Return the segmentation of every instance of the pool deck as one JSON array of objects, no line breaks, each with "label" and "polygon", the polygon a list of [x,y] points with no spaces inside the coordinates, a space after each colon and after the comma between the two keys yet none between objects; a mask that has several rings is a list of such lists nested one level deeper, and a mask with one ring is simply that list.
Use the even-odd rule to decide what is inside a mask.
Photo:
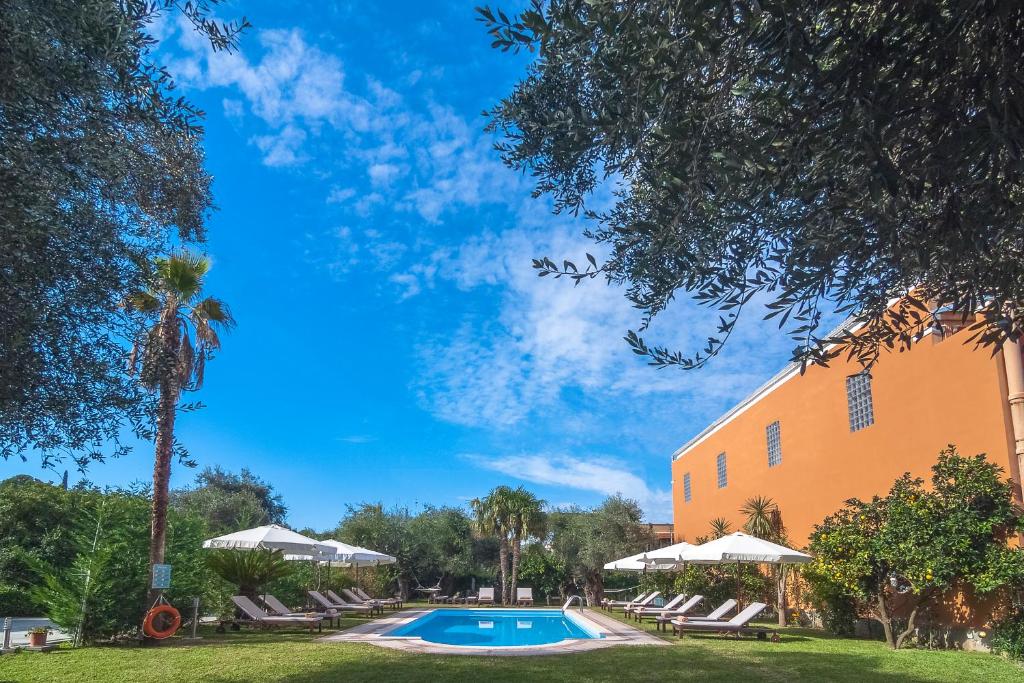
[{"label": "pool deck", "polygon": [[[573,639],[549,644],[530,646],[484,647],[451,645],[428,642],[416,637],[393,637],[385,634],[429,613],[434,609],[409,609],[356,626],[341,633],[323,637],[318,640],[325,643],[352,642],[364,643],[402,651],[435,654],[455,654],[485,656],[519,656],[552,655],[581,652],[622,645],[644,645],[661,646],[670,645],[667,641],[591,609],[572,612],[583,617],[594,630],[600,631],[604,637],[599,639]],[[483,613],[487,608],[478,608]]]}]

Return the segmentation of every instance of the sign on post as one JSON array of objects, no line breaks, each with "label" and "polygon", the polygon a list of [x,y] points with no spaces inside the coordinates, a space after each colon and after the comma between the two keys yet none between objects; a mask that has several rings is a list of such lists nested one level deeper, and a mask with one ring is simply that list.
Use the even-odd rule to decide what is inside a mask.
[{"label": "sign on post", "polygon": [[154,564],[152,572],[152,581],[151,588],[163,590],[169,589],[171,584],[171,565],[167,564]]}]

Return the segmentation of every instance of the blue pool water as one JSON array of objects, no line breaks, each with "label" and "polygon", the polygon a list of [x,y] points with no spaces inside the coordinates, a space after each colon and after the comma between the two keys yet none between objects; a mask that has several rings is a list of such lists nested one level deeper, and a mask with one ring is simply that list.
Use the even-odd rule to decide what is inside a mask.
[{"label": "blue pool water", "polygon": [[591,639],[603,637],[598,633],[592,632],[573,617],[558,610],[508,609],[437,609],[386,634],[390,636],[418,637],[433,643],[482,647],[527,646],[553,643],[568,639]]}]

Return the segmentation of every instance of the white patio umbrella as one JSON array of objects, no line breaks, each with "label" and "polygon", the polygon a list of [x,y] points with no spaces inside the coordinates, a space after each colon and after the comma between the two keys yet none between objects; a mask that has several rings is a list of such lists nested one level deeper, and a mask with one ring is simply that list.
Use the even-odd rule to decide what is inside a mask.
[{"label": "white patio umbrella", "polygon": [[657,565],[655,566],[669,565],[669,568],[673,567],[681,562],[680,557],[683,552],[694,547],[693,545],[686,542],[681,542],[668,546],[652,550],[642,554],[642,560],[649,565]]},{"label": "white patio umbrella", "polygon": [[356,579],[358,584],[358,567],[377,566],[384,564],[392,564],[398,561],[395,557],[365,548],[348,544],[332,539],[322,540],[317,543],[330,549],[329,553],[316,555],[308,554],[291,554],[285,555],[285,560],[299,560],[316,561],[328,566],[328,581],[331,566],[356,568]]},{"label": "white patio umbrella", "polygon": [[[735,532],[730,534],[697,546],[693,546],[680,553],[679,558],[680,563],[711,564],[721,564],[736,563],[738,571],[740,563],[773,564],[783,565],[808,563],[813,559],[810,555],[742,532]],[[740,574],[737,570],[737,602],[741,604]]]},{"label": "white patio umbrella", "polygon": [[604,564],[604,570],[621,571],[635,571],[640,572],[670,570],[674,568],[674,565],[666,564],[662,565],[652,563],[647,561],[648,552],[643,552]]},{"label": "white patio umbrella", "polygon": [[330,555],[333,551],[331,547],[323,544],[315,539],[308,537],[276,524],[271,524],[244,530],[209,539],[203,542],[203,548],[214,549],[249,551],[254,550],[266,550],[268,555],[275,551],[286,553],[294,553],[317,557]]},{"label": "white patio umbrella", "polygon": [[285,553],[309,555],[329,555],[333,553],[332,547],[279,525],[271,524],[244,530],[209,539],[203,542],[203,547],[209,549],[252,550],[256,549],[272,551],[279,550]]}]

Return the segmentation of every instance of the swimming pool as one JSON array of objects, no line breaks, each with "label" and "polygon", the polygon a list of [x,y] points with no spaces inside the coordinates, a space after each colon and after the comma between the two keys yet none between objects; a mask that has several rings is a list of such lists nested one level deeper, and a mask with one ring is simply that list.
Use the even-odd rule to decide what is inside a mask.
[{"label": "swimming pool", "polygon": [[475,647],[501,647],[532,646],[554,643],[569,639],[598,639],[604,637],[576,616],[556,609],[437,609],[385,634],[394,637],[417,637],[433,643]]}]

